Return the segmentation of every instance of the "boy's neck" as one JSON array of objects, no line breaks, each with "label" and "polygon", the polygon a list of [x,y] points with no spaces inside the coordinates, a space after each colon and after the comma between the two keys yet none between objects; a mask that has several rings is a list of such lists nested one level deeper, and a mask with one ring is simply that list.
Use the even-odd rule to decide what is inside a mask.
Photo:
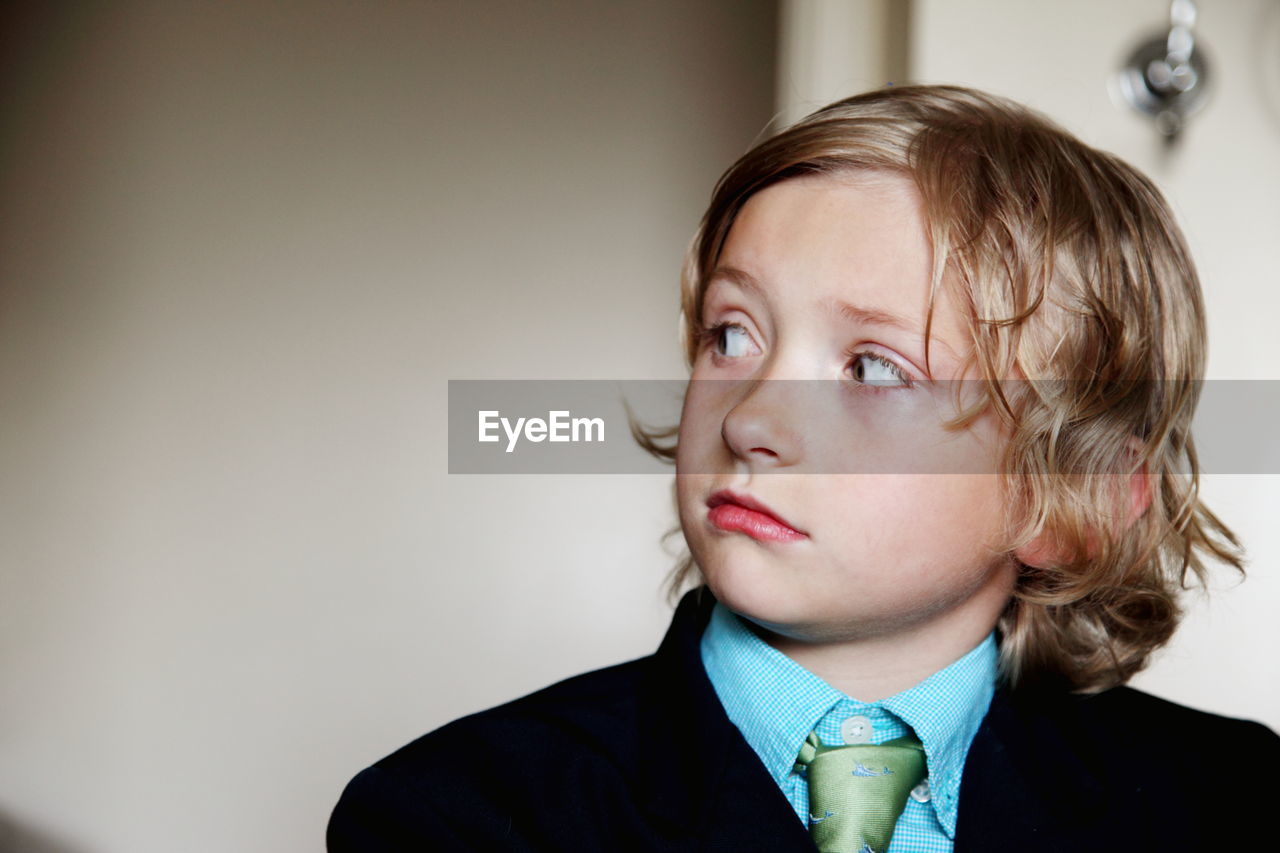
[{"label": "boy's neck", "polygon": [[828,642],[807,642],[774,633],[748,620],[743,621],[768,644],[849,697],[864,702],[879,701],[906,690],[953,663],[978,646],[994,627],[999,613],[997,609],[994,616],[970,611],[957,615],[954,621],[895,633]]}]

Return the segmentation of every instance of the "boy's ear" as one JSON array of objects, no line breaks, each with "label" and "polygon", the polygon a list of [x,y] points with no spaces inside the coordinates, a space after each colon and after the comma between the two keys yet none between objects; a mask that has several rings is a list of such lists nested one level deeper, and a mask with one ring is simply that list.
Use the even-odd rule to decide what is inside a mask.
[{"label": "boy's ear", "polygon": [[[1038,535],[1014,552],[1015,557],[1025,565],[1042,568],[1054,565],[1061,565],[1071,561],[1073,555],[1070,548],[1056,539],[1050,530],[1042,530]],[[1123,534],[1147,511],[1152,501],[1152,491],[1149,472],[1145,463],[1128,478],[1127,512],[1115,534]],[[1090,530],[1086,532],[1086,556],[1090,559],[1095,558],[1100,550],[1096,531]],[[1135,436],[1128,441],[1126,462],[1130,464],[1141,455],[1142,441]]]}]

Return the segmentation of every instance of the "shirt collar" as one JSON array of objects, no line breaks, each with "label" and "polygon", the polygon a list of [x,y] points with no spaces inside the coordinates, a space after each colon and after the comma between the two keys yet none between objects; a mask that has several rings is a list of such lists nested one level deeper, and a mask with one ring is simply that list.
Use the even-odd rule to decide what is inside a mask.
[{"label": "shirt collar", "polygon": [[961,776],[968,749],[989,707],[994,690],[997,656],[994,631],[964,656],[910,688],[875,703],[858,703],[765,642],[723,603],[715,603],[700,645],[701,656],[710,680],[730,720],[736,725],[780,787],[790,774],[801,745],[820,720],[840,703],[888,711],[916,732],[925,750],[934,810],[945,832],[954,838]]}]

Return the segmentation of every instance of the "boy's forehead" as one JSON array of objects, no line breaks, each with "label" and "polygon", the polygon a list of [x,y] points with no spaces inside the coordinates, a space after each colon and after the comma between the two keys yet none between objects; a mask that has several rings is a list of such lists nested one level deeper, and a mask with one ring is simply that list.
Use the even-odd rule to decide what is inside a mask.
[{"label": "boy's forehead", "polygon": [[915,185],[905,177],[881,178],[871,182],[839,174],[793,178],[763,189],[745,202],[724,241],[715,273],[724,267],[748,271],[767,283],[769,291],[795,298],[804,293],[825,301],[841,299],[890,314],[921,318],[927,313],[933,255]]},{"label": "boy's forehead", "polygon": [[[869,305],[860,304],[837,295],[823,294],[814,296],[813,303],[825,313],[867,325],[885,326],[909,333],[923,334],[923,324],[894,311]],[[767,287],[748,270],[720,263],[713,272],[707,291],[708,295],[717,288],[727,290],[734,288],[750,293],[765,302],[770,298]]]},{"label": "boy's forehead", "polygon": [[895,248],[899,254],[908,253],[911,261],[926,261],[932,250],[927,234],[925,205],[913,179],[905,175],[877,172],[843,171],[792,177],[770,185],[756,192],[741,206],[727,236],[724,249],[728,250],[748,232],[752,245],[736,247],[748,252],[756,248],[779,248],[810,246],[837,232],[841,235],[841,242],[853,249],[872,247]]},{"label": "boy's forehead", "polygon": [[930,330],[929,361],[935,375],[954,375],[953,369],[941,370],[935,352],[960,365],[959,353],[969,350],[968,324],[943,286],[931,300],[933,259],[918,191],[909,176],[883,173],[841,173],[793,178],[765,188],[747,200],[726,237],[719,257],[707,276],[700,310],[716,310],[716,304],[742,294],[774,313],[812,312],[837,322],[875,329],[894,335],[896,343],[910,338],[923,368],[926,324]]}]

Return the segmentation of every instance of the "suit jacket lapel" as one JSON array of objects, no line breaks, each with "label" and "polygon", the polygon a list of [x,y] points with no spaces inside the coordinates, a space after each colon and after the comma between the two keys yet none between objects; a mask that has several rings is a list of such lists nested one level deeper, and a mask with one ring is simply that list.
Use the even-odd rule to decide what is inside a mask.
[{"label": "suit jacket lapel", "polygon": [[1047,851],[1130,851],[1151,849],[1153,838],[1143,830],[1141,816],[1134,811],[1132,800],[1111,789],[1107,781],[1115,778],[1115,763],[1124,758],[1107,754],[1096,746],[1093,727],[1079,711],[1079,703],[1088,699],[1050,690],[1013,694],[1003,688],[997,691],[990,709],[969,751],[961,784],[955,853],[975,853],[992,850]]},{"label": "suit jacket lapel", "polygon": [[641,694],[640,731],[642,756],[640,794],[647,800],[650,813],[672,833],[688,839],[689,848],[792,851],[811,853],[815,849],[808,833],[762,763],[724,711],[702,665],[699,643],[715,600],[705,585],[686,593],[654,658]]}]

